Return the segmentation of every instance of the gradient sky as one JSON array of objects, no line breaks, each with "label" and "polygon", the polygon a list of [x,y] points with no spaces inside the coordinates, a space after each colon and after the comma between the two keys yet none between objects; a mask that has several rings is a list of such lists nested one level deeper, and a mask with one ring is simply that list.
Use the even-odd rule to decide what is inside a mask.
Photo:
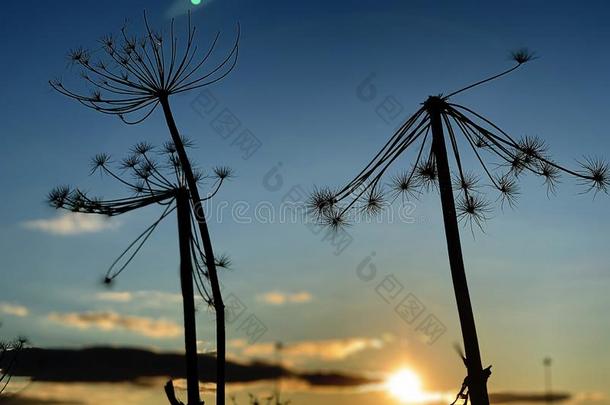
[{"label": "gradient sky", "polygon": [[[230,203],[267,201],[276,206],[293,186],[338,185],[349,179],[381,146],[399,122],[385,123],[376,113],[377,105],[391,95],[404,107],[404,119],[430,94],[446,93],[509,66],[508,51],[526,45],[540,56],[507,78],[458,96],[458,100],[482,113],[515,136],[538,135],[549,142],[554,158],[572,167],[584,155],[609,155],[610,139],[607,132],[610,55],[610,7],[604,2],[511,2],[485,6],[472,2],[339,1],[267,2],[212,0],[192,9],[201,44],[207,44],[213,31],[222,30],[220,49],[227,49],[233,40],[237,20],[243,26],[238,67],[227,79],[208,88],[224,108],[229,108],[263,144],[250,159],[211,129],[209,120],[190,108],[198,92],[173,98],[179,129],[198,143],[190,155],[203,169],[226,163],[238,174],[218,195]],[[181,323],[179,303],[149,292],[178,293],[176,224],[168,218],[111,292],[132,292],[131,302],[104,301],[100,281],[108,264],[154,217],[156,208],[124,217],[96,232],[60,236],[26,226],[29,221],[54,219],[58,214],[43,204],[50,187],[66,183],[120,193],[111,181],[87,177],[89,157],[102,151],[121,157],[135,141],[163,142],[168,136],[160,111],[140,126],[126,126],[115,118],[95,113],[53,92],[46,81],[58,76],[75,80],[78,72],[67,67],[66,52],[74,46],[91,46],[105,33],[117,31],[126,18],[139,28],[144,8],[155,26],[166,27],[172,15],[182,24],[188,1],[135,1],[109,7],[103,2],[3,2],[0,17],[1,142],[0,179],[5,194],[0,203],[0,315],[2,336],[27,335],[36,346],[133,345],[180,350],[181,336],[159,339],[124,330],[77,329],[53,320],[66,314],[99,311]],[[451,344],[461,341],[450,278],[438,197],[431,194],[416,202],[415,223],[360,224],[348,229],[354,240],[340,255],[302,224],[237,223],[228,216],[210,225],[217,251],[231,254],[234,268],[222,275],[226,289],[238,296],[269,329],[258,344],[280,340],[289,343],[355,339],[366,347],[342,358],[297,357],[295,366],[386,372],[405,364],[418,372],[432,390],[454,390],[466,373]],[[554,358],[555,387],[573,392],[610,394],[609,309],[608,196],[579,195],[581,189],[566,177],[557,195],[548,198],[538,179],[525,179],[517,210],[497,210],[483,233],[463,232],[464,253],[485,365],[494,364],[490,390],[541,390],[543,356]],[[375,286],[391,273],[448,328],[432,346],[421,342],[415,325],[405,324],[375,291]],[[379,276],[368,284],[357,277],[356,267],[372,252]],[[358,98],[358,86],[373,73],[377,95],[371,102]],[[307,297],[275,306],[265,302],[263,295],[270,292]],[[203,341],[211,342],[211,316],[204,311],[198,327]],[[276,168],[283,184],[272,191],[264,177]],[[244,333],[229,325],[228,337],[238,343]]]}]

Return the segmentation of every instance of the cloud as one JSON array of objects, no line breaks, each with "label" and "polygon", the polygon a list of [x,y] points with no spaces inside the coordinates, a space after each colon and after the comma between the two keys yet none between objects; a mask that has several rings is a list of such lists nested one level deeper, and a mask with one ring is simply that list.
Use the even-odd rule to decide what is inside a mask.
[{"label": "cloud", "polygon": [[281,305],[289,303],[303,303],[310,302],[313,298],[311,294],[305,291],[293,293],[286,293],[278,291],[272,291],[261,295],[257,297],[258,300],[267,304],[274,305]]},{"label": "cloud", "polygon": [[138,304],[149,307],[155,307],[164,306],[170,304],[177,304],[182,302],[182,296],[177,293],[171,293],[151,290],[149,291],[110,291],[100,292],[95,295],[95,299],[102,301],[120,303],[132,302]]},{"label": "cloud", "polygon": [[[69,349],[25,348],[20,352],[19,361],[12,370],[15,377],[28,376],[39,384],[47,382],[79,383],[136,381],[141,384],[161,376],[160,385],[170,376],[176,379],[185,378],[184,354],[171,352],[158,352],[145,349],[113,347],[92,347],[80,349]],[[227,361],[228,383],[250,383],[258,381],[265,381],[282,376],[288,379],[297,379],[307,382],[312,386],[358,387],[363,385],[380,383],[377,379],[344,372],[322,371],[303,372],[263,362],[248,364]],[[199,354],[198,359],[200,370],[200,382],[215,382],[215,356]],[[0,366],[4,366],[3,359],[0,359]],[[33,392],[28,388],[28,395]],[[78,398],[87,398],[79,395]],[[98,401],[104,403],[109,401]]]},{"label": "cloud", "polygon": [[133,298],[133,293],[125,291],[123,292],[100,292],[95,295],[96,300],[115,302],[130,302]]},{"label": "cloud", "polygon": [[52,313],[48,315],[48,319],[62,324],[66,326],[82,329],[97,329],[105,331],[120,330],[126,330],[134,333],[153,338],[162,339],[177,337],[183,332],[178,324],[168,320],[126,315],[122,315],[109,311],[97,311],[99,312],[67,313]]},{"label": "cloud", "polygon": [[[313,341],[302,341],[285,344],[282,349],[282,356],[290,361],[296,361],[308,359],[316,359],[328,361],[335,361],[344,359],[359,352],[370,349],[379,349],[384,346],[382,339],[353,337],[345,339],[333,339]],[[247,356],[256,357],[272,355],[276,349],[276,344],[271,342],[265,342],[243,347],[242,354]],[[239,341],[228,343],[234,347],[240,347]]]},{"label": "cloud", "polygon": [[106,230],[116,229],[120,225],[117,221],[100,215],[80,213],[62,212],[53,218],[33,220],[27,221],[22,224],[25,228],[40,231],[51,234],[64,236],[98,232]]},{"label": "cloud", "polygon": [[245,348],[248,344],[248,343],[246,339],[232,339],[227,342],[228,346],[234,348],[241,349]]},{"label": "cloud", "polygon": [[25,306],[14,304],[4,302],[0,302],[0,312],[9,315],[20,317],[24,317],[28,315],[29,314],[29,310]]},{"label": "cloud", "polygon": [[604,401],[608,399],[608,395],[602,392],[583,392],[578,394],[574,397],[574,398],[576,402],[591,402]]}]

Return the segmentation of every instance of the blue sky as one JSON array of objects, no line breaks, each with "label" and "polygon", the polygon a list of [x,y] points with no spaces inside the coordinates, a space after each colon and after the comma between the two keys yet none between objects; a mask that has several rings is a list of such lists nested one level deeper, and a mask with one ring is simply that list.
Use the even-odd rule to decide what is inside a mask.
[{"label": "blue sky", "polygon": [[[430,94],[446,93],[509,66],[508,51],[525,45],[540,57],[505,79],[459,96],[459,101],[478,110],[515,136],[538,135],[549,142],[554,157],[569,166],[584,155],[608,155],[610,140],[607,128],[610,57],[607,51],[610,38],[608,5],[601,1],[579,6],[572,2],[507,2],[490,6],[476,3],[383,1],[333,2],[228,1],[212,0],[193,10],[193,20],[200,30],[198,38],[206,45],[212,32],[222,30],[220,50],[230,47],[238,20],[242,26],[239,66],[227,79],[209,88],[223,108],[228,108],[263,144],[249,160],[210,127],[210,118],[202,117],[190,106],[198,93],[177,96],[172,100],[179,128],[198,143],[190,155],[203,169],[226,163],[238,174],[219,194],[222,201],[278,204],[292,186],[337,185],[349,179],[388,138],[398,121],[388,125],[375,112],[385,97],[394,97],[404,108],[405,119]],[[131,332],[70,328],[49,319],[49,314],[109,311],[134,316],[181,321],[177,303],[159,306],[102,300],[99,280],[114,257],[155,216],[155,209],[129,216],[99,232],[57,236],[23,226],[28,221],[53,218],[58,214],[45,206],[44,197],[53,185],[67,183],[118,192],[110,181],[87,177],[89,157],[101,151],[120,156],[136,141],[164,142],[168,135],[159,110],[141,126],[126,126],[116,119],[91,112],[52,91],[46,81],[59,76],[73,80],[79,72],[68,69],[65,55],[72,46],[90,46],[104,33],[117,31],[126,17],[137,28],[145,8],[155,26],[167,26],[171,13],[183,24],[182,1],[129,1],[110,8],[102,2],[6,2],[0,15],[1,131],[0,181],[5,191],[0,204],[0,302],[27,307],[28,316],[2,315],[2,335],[26,334],[38,346],[113,344],[145,345],[178,350],[181,338],[156,339]],[[354,225],[350,230],[355,241],[340,255],[301,224],[241,224],[227,219],[210,225],[217,250],[231,254],[235,268],[222,276],[227,289],[237,294],[269,329],[263,340],[292,342],[337,339],[398,337],[383,347],[342,359],[334,366],[384,370],[404,360],[428,377],[437,376],[439,389],[453,385],[464,373],[450,346],[460,336],[455,312],[437,195],[429,195],[416,202],[416,223]],[[538,179],[525,179],[517,210],[496,211],[484,234],[463,232],[465,256],[485,362],[494,363],[493,387],[535,389],[543,356],[557,357],[559,385],[575,391],[603,391],[610,374],[608,304],[608,196],[579,195],[580,189],[566,178],[557,195],[548,198]],[[359,281],[354,269],[372,252],[380,275],[393,274],[447,326],[447,333],[431,347],[418,341],[415,327],[402,323],[375,292],[375,284]],[[169,218],[115,287],[114,292],[160,291],[172,294],[178,291],[175,223]],[[272,306],[259,296],[274,291],[289,295],[307,292],[311,300]],[[358,97],[358,86],[373,73],[378,95],[368,102]],[[271,192],[264,178],[278,164],[283,186]],[[211,340],[209,319],[202,315],[200,330],[203,339]],[[229,330],[230,338],[242,338],[238,330]],[[313,358],[311,367],[327,363]]]}]

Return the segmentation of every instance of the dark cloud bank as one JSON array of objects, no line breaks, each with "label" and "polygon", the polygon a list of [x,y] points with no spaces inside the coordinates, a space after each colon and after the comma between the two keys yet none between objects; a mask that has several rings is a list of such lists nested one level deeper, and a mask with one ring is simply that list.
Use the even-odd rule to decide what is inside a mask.
[{"label": "dark cloud bank", "polygon": [[[176,353],[160,353],[142,349],[97,347],[80,349],[52,349],[32,348],[24,349],[19,355],[18,362],[12,370],[14,376],[26,376],[35,381],[58,382],[117,382],[136,381],[143,378],[152,377],[185,378],[184,356]],[[296,378],[315,386],[354,387],[377,383],[381,381],[359,375],[340,372],[301,372],[261,362],[245,364],[233,362],[227,362],[227,381],[233,383],[253,382],[281,377]],[[494,403],[562,401],[570,399],[571,395],[567,393],[554,393],[549,397],[543,394],[503,392],[490,394],[490,401]],[[206,382],[214,381],[215,357],[208,355],[199,355],[200,379]],[[4,402],[0,399],[0,403],[30,404],[30,402],[21,402],[22,399],[14,398],[14,402]],[[43,402],[35,403],[50,405],[55,402]],[[0,361],[0,369],[4,365]]]},{"label": "dark cloud bank", "polygon": [[[156,377],[185,378],[184,355],[172,353],[158,353],[142,349],[97,347],[80,349],[52,349],[32,348],[24,349],[19,355],[18,362],[11,372],[16,376],[27,376],[36,381],[63,382],[113,382],[134,381],[141,378]],[[298,378],[316,386],[341,386],[346,387],[363,385],[378,382],[372,379],[356,375],[337,372],[301,372],[260,362],[246,364],[227,362],[227,382],[251,382],[282,377]],[[215,380],[215,358],[208,355],[199,355],[200,379],[209,382]]]}]

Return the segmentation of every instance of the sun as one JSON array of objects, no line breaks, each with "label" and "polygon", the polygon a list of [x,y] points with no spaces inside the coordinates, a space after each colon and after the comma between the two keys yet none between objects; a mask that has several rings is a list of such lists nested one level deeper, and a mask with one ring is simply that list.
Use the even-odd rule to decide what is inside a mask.
[{"label": "sun", "polygon": [[407,369],[400,369],[389,377],[386,381],[386,388],[388,392],[404,403],[416,403],[425,402],[425,394],[422,390],[422,385],[421,380],[418,375],[411,370]]}]

